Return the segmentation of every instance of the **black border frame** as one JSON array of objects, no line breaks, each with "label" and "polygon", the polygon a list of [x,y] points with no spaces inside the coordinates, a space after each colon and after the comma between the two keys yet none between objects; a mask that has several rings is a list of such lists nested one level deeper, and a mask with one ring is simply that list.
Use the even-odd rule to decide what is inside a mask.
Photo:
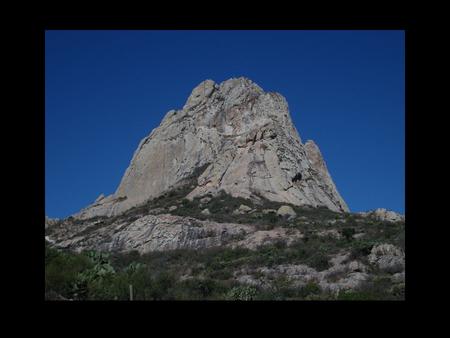
[{"label": "black border frame", "polygon": [[[208,18],[197,21],[191,17],[176,15],[167,20],[154,16],[121,16],[69,15],[65,16],[51,15],[34,15],[28,20],[27,31],[30,41],[30,50],[32,82],[31,88],[31,136],[37,142],[32,142],[32,159],[33,163],[32,188],[33,206],[29,221],[33,226],[33,237],[29,236],[31,249],[37,261],[33,266],[33,272],[37,277],[38,288],[32,298],[42,302],[43,298],[42,264],[44,260],[37,252],[43,252],[40,239],[44,230],[42,224],[45,214],[45,166],[44,162],[45,148],[45,30],[54,29],[130,29],[134,30],[145,29],[234,29],[274,29],[278,30],[295,29],[309,30],[386,29],[394,29],[405,30],[405,109],[406,147],[405,151],[406,169],[405,178],[406,210],[407,226],[406,235],[408,246],[406,297],[404,302],[379,301],[371,302],[354,302],[349,306],[349,302],[330,301],[320,302],[295,302],[293,309],[300,305],[311,309],[318,305],[321,311],[325,305],[334,304],[332,307],[345,303],[346,307],[374,305],[376,307],[388,304],[401,311],[399,307],[418,299],[418,272],[416,268],[421,262],[420,257],[413,248],[420,238],[416,226],[417,214],[412,197],[412,187],[408,182],[416,182],[417,172],[410,163],[417,162],[417,149],[421,147],[413,135],[417,135],[417,122],[416,113],[419,108],[417,84],[421,74],[418,70],[419,53],[424,37],[420,35],[422,31],[412,17],[404,15],[388,15],[382,16],[366,15],[355,17],[305,17],[300,16],[288,18],[280,17],[260,17],[224,19]],[[274,302],[259,302],[244,305],[240,302],[238,306],[245,309],[248,305],[254,309],[256,305]],[[72,302],[43,302],[62,306]],[[110,302],[86,302],[90,304],[97,303],[110,304]],[[219,302],[227,307],[227,302]],[[159,302],[155,308],[161,309]],[[115,302],[121,304],[132,302]],[[175,302],[179,304],[187,304],[184,302]],[[282,301],[276,308],[281,306]]]}]

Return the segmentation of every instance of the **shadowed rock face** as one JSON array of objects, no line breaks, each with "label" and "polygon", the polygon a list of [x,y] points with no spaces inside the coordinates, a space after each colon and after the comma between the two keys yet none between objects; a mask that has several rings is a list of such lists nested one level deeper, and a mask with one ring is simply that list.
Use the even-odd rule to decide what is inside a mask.
[{"label": "shadowed rock face", "polygon": [[113,216],[171,190],[191,174],[196,168],[205,167],[187,198],[192,198],[209,194],[216,195],[221,189],[233,196],[258,199],[260,195],[270,200],[298,205],[325,206],[334,211],[348,211],[348,207],[339,194],[329,174],[319,149],[312,141],[302,144],[300,137],[292,122],[285,98],[277,93],[267,93],[248,78],[233,78],[218,84],[208,79],[195,87],[182,110],[169,110],[159,126],[140,142],[116,192],[112,195],[100,199],[74,216],[78,218],[87,218],[95,216]]}]

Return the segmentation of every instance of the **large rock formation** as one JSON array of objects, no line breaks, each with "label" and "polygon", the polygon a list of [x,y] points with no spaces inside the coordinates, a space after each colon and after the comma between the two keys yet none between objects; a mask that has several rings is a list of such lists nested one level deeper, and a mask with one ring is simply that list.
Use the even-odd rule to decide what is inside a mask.
[{"label": "large rock formation", "polygon": [[78,251],[89,250],[123,252],[135,250],[141,253],[145,253],[153,251],[165,251],[179,249],[203,249],[224,246],[249,248],[254,249],[259,245],[276,241],[284,237],[288,244],[303,237],[299,231],[291,229],[288,236],[288,230],[284,228],[278,228],[271,230],[259,230],[253,226],[244,224],[226,223],[220,223],[209,220],[201,220],[191,217],[184,217],[168,214],[149,215],[138,217],[135,221],[128,221],[120,219],[108,226],[97,227],[102,221],[95,221],[91,223],[87,220],[80,224],[78,228],[72,224],[54,229],[51,236],[46,236],[46,240],[51,244],[56,244],[57,247]]},{"label": "large rock formation", "polygon": [[393,222],[404,222],[405,220],[405,216],[401,214],[382,208],[379,208],[374,210],[366,212],[361,212],[357,213],[358,215],[375,219],[380,221]]},{"label": "large rock formation", "polygon": [[159,126],[140,142],[116,192],[108,197],[100,196],[93,204],[73,216],[83,219],[95,216],[113,216],[177,187],[196,170],[202,169],[196,184],[188,195],[190,199],[208,194],[216,195],[221,189],[233,196],[257,199],[261,196],[269,200],[297,205],[324,206],[334,211],[349,211],[347,206],[337,191],[318,148],[311,140],[303,144],[292,122],[285,98],[277,93],[266,92],[251,80],[242,77],[233,78],[218,84],[211,80],[204,81],[194,89],[182,109],[169,111]]}]

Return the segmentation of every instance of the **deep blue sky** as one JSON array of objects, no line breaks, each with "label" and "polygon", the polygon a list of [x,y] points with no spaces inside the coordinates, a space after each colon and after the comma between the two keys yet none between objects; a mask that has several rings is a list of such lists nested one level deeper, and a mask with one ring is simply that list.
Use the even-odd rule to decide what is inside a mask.
[{"label": "deep blue sky", "polygon": [[404,213],[404,118],[404,31],[47,31],[45,42],[45,115],[46,135],[45,146],[46,214],[51,217],[66,217],[93,202],[100,193],[109,194],[114,192],[140,140],[156,128],[167,111],[182,107],[193,88],[206,78],[221,82],[232,77],[247,76],[267,91],[277,91],[287,98],[292,117],[303,142],[311,138],[319,145],[338,190],[354,212],[382,207]]}]

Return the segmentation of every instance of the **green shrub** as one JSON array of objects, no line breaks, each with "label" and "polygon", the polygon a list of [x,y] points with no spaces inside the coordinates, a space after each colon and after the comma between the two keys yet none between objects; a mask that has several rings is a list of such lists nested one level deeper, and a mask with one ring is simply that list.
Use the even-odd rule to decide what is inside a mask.
[{"label": "green shrub", "polygon": [[346,227],[341,230],[341,233],[347,241],[349,241],[353,239],[353,236],[356,232],[354,228],[350,228]]},{"label": "green shrub", "polygon": [[351,259],[358,259],[365,256],[369,255],[373,246],[377,244],[378,243],[372,240],[357,240],[352,243],[350,254]]},{"label": "green shrub", "polygon": [[405,297],[405,283],[399,283],[401,284],[394,285],[392,288],[392,294],[395,298],[400,299],[404,299]]},{"label": "green shrub", "polygon": [[76,281],[79,273],[92,267],[91,261],[85,255],[60,252],[49,247],[46,247],[45,266],[45,286],[46,290],[52,290],[60,294],[65,297],[71,297],[74,282]]},{"label": "green shrub", "polygon": [[329,268],[329,260],[327,256],[322,252],[318,252],[314,254],[313,254],[307,259],[306,264],[311,267],[319,271],[325,270]]},{"label": "green shrub", "polygon": [[320,294],[322,290],[318,284],[312,281],[310,281],[302,288],[301,289],[302,295],[305,297],[312,295],[316,295]]},{"label": "green shrub", "polygon": [[392,284],[390,277],[380,275],[382,276],[374,276],[370,279],[362,284],[358,289],[340,292],[337,297],[338,300],[395,300],[402,299],[401,290],[401,285],[397,290],[396,288],[394,294]]},{"label": "green shrub", "polygon": [[226,295],[226,299],[228,300],[241,301],[249,301],[255,299],[256,295],[257,295],[258,291],[255,286],[239,286],[232,288]]},{"label": "green shrub", "polygon": [[376,299],[372,293],[363,291],[348,291],[344,292],[340,292],[336,299],[339,300],[349,301],[350,300],[376,300]]}]

